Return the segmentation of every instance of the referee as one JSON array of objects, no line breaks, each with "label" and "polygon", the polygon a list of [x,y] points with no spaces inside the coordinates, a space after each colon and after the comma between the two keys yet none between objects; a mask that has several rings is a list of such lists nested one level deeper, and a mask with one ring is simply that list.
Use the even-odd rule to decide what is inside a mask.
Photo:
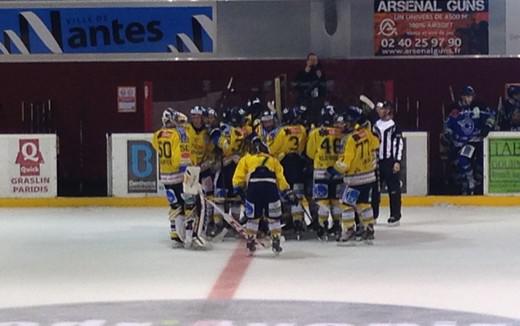
[{"label": "referee", "polygon": [[393,119],[393,103],[386,101],[377,105],[377,111],[379,118],[373,128],[374,133],[380,138],[380,147],[378,153],[378,160],[379,184],[377,184],[372,195],[372,205],[374,212],[374,217],[377,218],[379,214],[380,192],[386,183],[388,189],[390,204],[390,216],[387,223],[391,226],[399,226],[401,217],[401,193],[400,172],[403,147],[402,132]]}]

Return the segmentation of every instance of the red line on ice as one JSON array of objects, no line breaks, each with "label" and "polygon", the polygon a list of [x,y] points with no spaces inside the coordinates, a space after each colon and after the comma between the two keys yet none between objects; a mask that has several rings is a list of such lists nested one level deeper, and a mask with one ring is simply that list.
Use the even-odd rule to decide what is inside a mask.
[{"label": "red line on ice", "polygon": [[244,244],[241,240],[234,251],[213,287],[207,299],[217,299],[221,300],[232,299],[242,280],[252,260],[252,257],[247,256]]}]

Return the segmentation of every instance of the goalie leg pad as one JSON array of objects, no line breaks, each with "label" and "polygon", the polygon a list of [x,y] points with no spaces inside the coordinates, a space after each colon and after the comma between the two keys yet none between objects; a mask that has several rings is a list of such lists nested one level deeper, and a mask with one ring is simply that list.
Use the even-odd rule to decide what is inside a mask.
[{"label": "goalie leg pad", "polygon": [[180,239],[180,240],[184,241],[186,233],[185,221],[185,217],[182,215],[178,215],[175,219],[175,226],[177,234]]},{"label": "goalie leg pad", "polygon": [[170,222],[170,238],[173,240],[177,240],[179,239],[179,235],[177,234],[176,223],[176,219],[182,212],[181,206],[174,209],[172,208],[171,207],[168,213]]},{"label": "goalie leg pad", "polygon": [[166,195],[166,197],[171,208],[176,208],[183,205],[182,193],[182,189],[183,185],[181,184],[173,184],[171,185],[165,185]]},{"label": "goalie leg pad", "polygon": [[211,195],[213,192],[213,183],[214,185],[213,179],[211,175],[207,176],[201,177],[201,184],[203,192],[207,195]]}]

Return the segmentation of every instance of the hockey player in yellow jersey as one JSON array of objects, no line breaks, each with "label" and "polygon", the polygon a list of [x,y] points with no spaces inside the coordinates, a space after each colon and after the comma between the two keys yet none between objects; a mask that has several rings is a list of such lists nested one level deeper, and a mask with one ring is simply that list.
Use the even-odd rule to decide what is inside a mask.
[{"label": "hockey player in yellow jersey", "polygon": [[[245,151],[244,143],[246,135],[243,130],[243,124],[245,112],[242,108],[231,108],[224,113],[219,128],[214,128],[210,133],[210,137],[218,153],[217,161],[220,166],[215,177],[214,201],[222,210],[226,211],[231,210],[231,215],[238,220],[240,216],[240,199],[234,191],[232,183],[232,178],[238,162]],[[222,239],[228,229],[225,226],[222,216],[215,213],[213,217],[214,228],[210,234],[213,238]]]},{"label": "hockey player in yellow jersey", "polygon": [[318,206],[318,216],[319,222],[318,237],[323,240],[327,239],[328,220],[329,214],[331,214],[335,225],[339,226],[342,209],[339,200],[343,191],[344,186],[340,175],[329,175],[327,169],[334,166],[341,151],[343,134],[341,129],[337,128],[333,125],[336,117],[334,106],[329,105],[322,108],[320,126],[312,130],[309,134],[306,149],[306,154],[309,159],[313,161],[313,177],[312,196],[313,200]]},{"label": "hockey player in yellow jersey", "polygon": [[200,167],[200,182],[205,193],[207,194],[212,191],[213,185],[213,181],[211,175],[211,167],[214,163],[212,160],[213,146],[210,141],[209,136],[209,132],[204,122],[204,117],[206,110],[200,106],[194,106],[190,111],[189,122],[185,126],[186,131],[191,145],[192,153],[192,164]]},{"label": "hockey player in yellow jersey", "polygon": [[191,247],[191,240],[189,236],[189,229],[191,225],[187,225],[193,213],[194,201],[188,196],[183,196],[183,182],[185,169],[192,164],[191,159],[191,150],[189,140],[186,131],[183,127],[177,125],[178,112],[168,107],[163,113],[162,118],[163,127],[153,134],[152,145],[158,154],[159,160],[159,165],[160,181],[164,184],[168,201],[170,206],[169,214],[170,224],[170,236],[173,241],[173,247]]},{"label": "hockey player in yellow jersey", "polygon": [[329,168],[329,173],[334,174],[337,172],[344,176],[344,182],[346,187],[342,196],[343,211],[342,214],[342,231],[341,242],[352,242],[355,238],[355,214],[357,213],[364,227],[363,240],[370,242],[374,239],[374,220],[373,213],[370,202],[370,192],[376,179],[375,168],[376,170],[376,152],[379,147],[379,139],[371,132],[370,123],[361,115],[361,110],[355,107],[350,107],[345,114],[346,129],[352,128],[353,129],[345,138],[343,151],[333,168]]},{"label": "hockey player in yellow jersey", "polygon": [[[279,137],[276,137],[272,147],[270,148],[271,154],[279,160],[284,168],[284,175],[294,193],[300,202],[304,197],[304,184],[305,182],[304,171],[306,163],[303,157],[307,141],[307,133],[306,129],[303,125],[303,113],[306,111],[299,107],[285,108],[282,112],[282,127],[280,128]],[[300,240],[304,229],[304,212],[303,207],[299,201],[290,207],[290,211],[297,240]]]},{"label": "hockey player in yellow jersey", "polygon": [[283,174],[283,168],[278,160],[270,155],[268,147],[259,137],[255,137],[252,142],[251,153],[246,154],[239,162],[233,177],[233,187],[240,189],[245,190],[245,212],[247,219],[246,230],[248,235],[247,246],[251,254],[255,251],[255,240],[261,218],[267,218],[272,239],[272,250],[277,254],[283,250],[280,245],[281,229],[282,205],[280,195],[281,191],[289,201],[295,201],[296,197],[290,189],[288,184]]},{"label": "hockey player in yellow jersey", "polygon": [[255,129],[256,133],[260,138],[263,142],[267,144],[271,153],[274,149],[275,141],[276,139],[276,146],[279,147],[283,141],[279,134],[280,129],[277,125],[277,122],[275,117],[275,113],[268,109],[265,109],[261,114],[259,119],[261,124]]}]

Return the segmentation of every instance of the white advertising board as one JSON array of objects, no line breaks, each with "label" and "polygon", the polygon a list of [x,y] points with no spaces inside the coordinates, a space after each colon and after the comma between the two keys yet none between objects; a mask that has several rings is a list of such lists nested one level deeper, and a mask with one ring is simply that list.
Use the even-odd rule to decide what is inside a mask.
[{"label": "white advertising board", "polygon": [[4,155],[0,163],[0,197],[5,198],[28,198],[57,197],[57,144],[56,135],[28,134],[30,135],[15,134],[11,135],[0,135],[0,146],[3,150]]},{"label": "white advertising board", "polygon": [[146,197],[163,196],[163,188],[158,180],[157,154],[151,145],[152,133],[135,133],[133,134],[114,134],[107,136],[107,147],[108,195],[118,197]]},{"label": "white advertising board", "polygon": [[403,137],[405,141],[405,163],[404,172],[401,178],[404,184],[403,195],[424,196],[428,194],[428,132],[404,132]]}]

